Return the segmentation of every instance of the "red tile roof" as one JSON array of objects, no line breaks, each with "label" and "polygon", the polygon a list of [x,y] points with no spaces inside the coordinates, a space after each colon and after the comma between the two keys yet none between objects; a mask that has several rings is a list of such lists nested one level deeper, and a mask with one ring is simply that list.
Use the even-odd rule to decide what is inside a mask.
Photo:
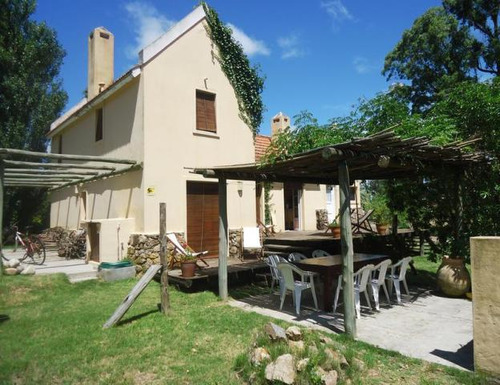
[{"label": "red tile roof", "polygon": [[271,142],[271,138],[270,136],[260,135],[256,135],[255,142],[255,162],[258,162],[265,153]]}]

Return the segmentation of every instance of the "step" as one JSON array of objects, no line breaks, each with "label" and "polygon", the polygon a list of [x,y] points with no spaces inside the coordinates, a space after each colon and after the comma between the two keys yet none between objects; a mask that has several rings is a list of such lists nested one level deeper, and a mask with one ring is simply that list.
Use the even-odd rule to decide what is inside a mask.
[{"label": "step", "polygon": [[89,280],[93,280],[98,278],[97,275],[97,271],[90,271],[86,272],[82,272],[78,273],[65,274],[67,275],[70,282],[73,283]]}]

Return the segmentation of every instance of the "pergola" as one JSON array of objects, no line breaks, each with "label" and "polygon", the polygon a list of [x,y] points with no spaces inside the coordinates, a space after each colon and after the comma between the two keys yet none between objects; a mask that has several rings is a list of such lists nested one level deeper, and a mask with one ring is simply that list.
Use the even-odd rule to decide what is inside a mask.
[{"label": "pergola", "polygon": [[[4,148],[0,148],[0,229],[2,229],[4,187],[18,187],[45,188],[53,191],[67,187],[111,177],[142,168],[142,164],[133,160],[110,158],[95,156],[46,153]],[[0,230],[0,253],[2,249],[2,234]],[[2,264],[0,257],[0,269]]]},{"label": "pergola", "polygon": [[[466,152],[462,150],[481,139],[476,138],[443,146],[430,145],[430,139],[423,137],[401,139],[390,128],[367,137],[354,139],[348,142],[322,147],[293,156],[289,159],[272,164],[248,164],[224,166],[194,170],[195,173],[201,174],[208,178],[218,178],[219,185],[219,294],[222,299],[227,299],[227,264],[228,242],[227,205],[226,197],[227,193],[226,180],[252,180],[258,182],[288,182],[330,184],[338,184],[340,188],[340,212],[343,298],[345,306],[344,321],[346,334],[356,337],[353,279],[353,247],[351,226],[349,192],[350,180],[402,179],[429,173],[438,169],[451,168],[459,175],[462,170],[471,165],[487,161],[486,155],[481,152]],[[461,214],[461,207],[457,207],[457,212]],[[460,198],[457,205],[461,206]]]}]

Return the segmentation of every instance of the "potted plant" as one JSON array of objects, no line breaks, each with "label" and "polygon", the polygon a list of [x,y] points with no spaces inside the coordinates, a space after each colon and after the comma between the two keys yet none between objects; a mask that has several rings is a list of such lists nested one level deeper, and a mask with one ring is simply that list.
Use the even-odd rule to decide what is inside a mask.
[{"label": "potted plant", "polygon": [[386,235],[392,216],[390,211],[383,199],[374,199],[372,203],[372,207],[374,211],[373,213],[373,217],[376,223],[377,232],[381,235]]},{"label": "potted plant", "polygon": [[180,258],[181,264],[182,277],[193,277],[195,274],[195,272],[197,265],[196,263],[197,261],[196,257],[188,250],[186,248],[186,254],[182,255],[181,260]]},{"label": "potted plant", "polygon": [[340,226],[336,220],[335,220],[328,224],[328,228],[332,233],[334,237],[335,238],[340,238],[341,233]]}]

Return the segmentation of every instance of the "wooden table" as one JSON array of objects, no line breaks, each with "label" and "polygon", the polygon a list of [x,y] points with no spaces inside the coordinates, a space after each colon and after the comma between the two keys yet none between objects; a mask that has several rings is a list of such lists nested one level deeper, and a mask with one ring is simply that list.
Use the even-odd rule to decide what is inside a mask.
[{"label": "wooden table", "polygon": [[[310,258],[294,262],[297,266],[304,270],[316,272],[321,275],[324,283],[323,296],[323,309],[328,312],[332,311],[334,290],[333,283],[335,278],[342,274],[342,260],[341,255],[333,255],[325,257]],[[388,255],[376,254],[354,253],[353,258],[354,268],[354,272],[364,266],[371,263],[375,264],[390,257]]]}]

